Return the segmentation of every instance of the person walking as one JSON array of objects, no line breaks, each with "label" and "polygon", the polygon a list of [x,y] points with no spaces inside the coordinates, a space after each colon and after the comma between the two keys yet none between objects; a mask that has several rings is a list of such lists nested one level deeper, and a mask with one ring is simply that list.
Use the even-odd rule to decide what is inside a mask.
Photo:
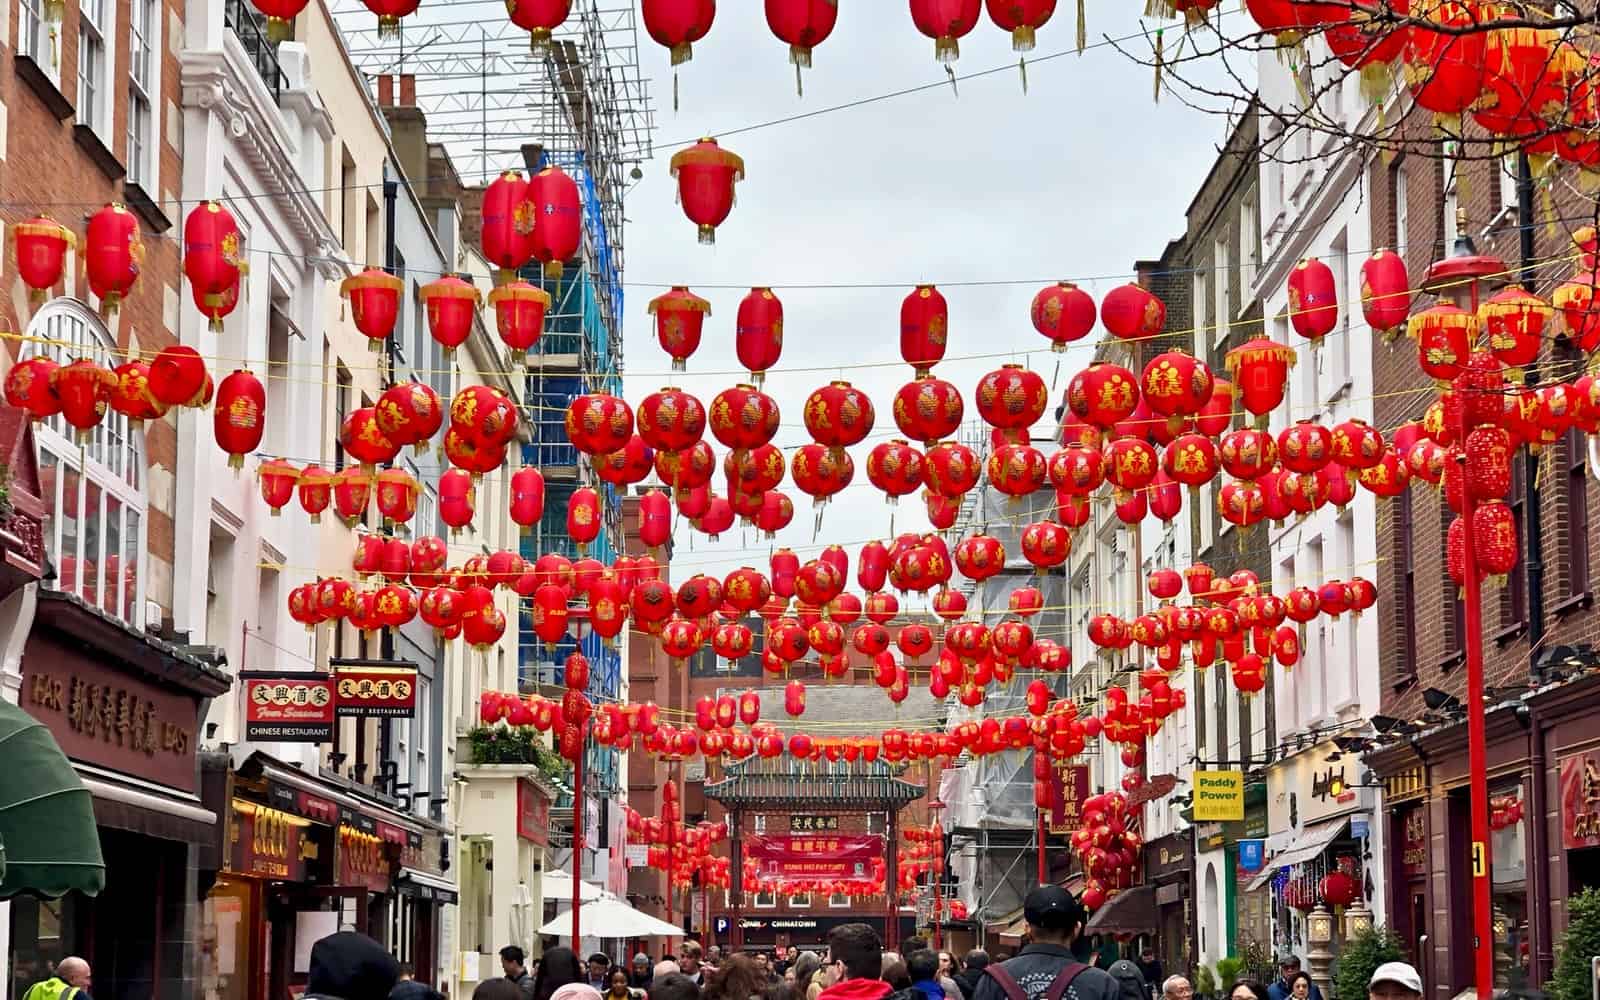
[{"label": "person walking", "polygon": [[91,967],[87,961],[78,956],[64,958],[56,965],[53,976],[31,986],[24,996],[24,1000],[91,1000],[88,989],[92,982]]},{"label": "person walking", "polygon": [[953,976],[964,1000],[973,1000],[974,992],[978,983],[983,977],[983,971],[990,963],[990,957],[984,949],[973,948],[965,957],[962,970]]},{"label": "person walking", "polygon": [[1076,960],[1073,950],[1087,920],[1087,913],[1079,902],[1065,889],[1056,885],[1041,885],[1030,891],[1024,901],[1024,918],[1030,942],[1015,957],[1004,962],[988,964],[972,1000],[1119,1000],[1120,985],[1104,970],[1093,968]]},{"label": "person walking", "polygon": [[819,994],[818,1000],[884,1000],[892,991],[890,985],[882,980],[883,966],[883,946],[878,934],[866,924],[850,923],[837,926],[830,930],[827,938],[828,952],[823,969],[826,986]]},{"label": "person walking", "polygon": [[366,935],[351,931],[343,931],[324,937],[314,942],[310,954],[306,998],[327,998],[331,1000],[386,1000],[399,978],[400,968],[396,960],[377,942]]},{"label": "person walking", "polygon": [[402,962],[399,967],[399,980],[390,992],[388,1000],[444,1000],[443,995],[431,987],[415,979],[415,968],[411,962]]},{"label": "person walking", "polygon": [[499,953],[505,978],[513,982],[522,990],[525,1000],[534,1000],[534,979],[526,965],[526,955],[520,946],[510,945],[501,949]]}]

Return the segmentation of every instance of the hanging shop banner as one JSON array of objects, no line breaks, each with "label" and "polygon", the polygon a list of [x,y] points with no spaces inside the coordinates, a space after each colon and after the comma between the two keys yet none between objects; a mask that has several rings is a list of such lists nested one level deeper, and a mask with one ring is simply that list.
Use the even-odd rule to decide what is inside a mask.
[{"label": "hanging shop banner", "polygon": [[1242,839],[1237,842],[1237,864],[1240,881],[1247,882],[1260,872],[1263,866],[1265,841],[1261,839]]},{"label": "hanging shop banner", "polygon": [[335,717],[335,692],[333,679],[323,674],[256,672],[241,672],[240,677],[244,684],[246,712],[245,737],[247,741],[323,743],[332,740]]},{"label": "hanging shop banner", "polygon": [[1592,752],[1568,756],[1561,761],[1559,768],[1563,846],[1568,850],[1600,846],[1600,753]]},{"label": "hanging shop banner", "polygon": [[1425,877],[1428,865],[1428,848],[1424,807],[1418,804],[1407,807],[1401,814],[1401,870],[1406,877],[1412,879]]},{"label": "hanging shop banner", "polygon": [[1051,784],[1051,805],[1047,821],[1048,829],[1051,834],[1068,835],[1080,825],[1082,805],[1089,795],[1089,766],[1081,764],[1069,764],[1053,761]]},{"label": "hanging shop banner", "polygon": [[1194,787],[1193,814],[1194,821],[1239,822],[1244,819],[1244,776],[1242,770],[1196,770],[1193,774]]},{"label": "hanging shop banner", "polygon": [[415,712],[417,671],[414,665],[398,661],[346,661],[334,660],[337,691],[337,716],[343,717],[413,718]]},{"label": "hanging shop banner", "polygon": [[356,826],[340,825],[338,832],[338,885],[363,887],[374,892],[387,892],[390,883],[391,868],[384,840]]},{"label": "hanging shop banner", "polygon": [[287,812],[249,801],[234,799],[231,805],[234,813],[231,834],[229,869],[234,872],[288,881],[301,881],[305,874],[305,861],[316,856],[315,846],[305,838],[306,820]]},{"label": "hanging shop banner", "polygon": [[548,831],[550,824],[550,798],[534,782],[520,778],[517,783],[517,833],[520,838],[540,846],[548,846]]},{"label": "hanging shop banner", "polygon": [[884,838],[877,835],[808,834],[804,835],[754,835],[747,842],[747,855],[761,877],[816,879],[853,879],[870,877],[874,861],[884,858]]}]

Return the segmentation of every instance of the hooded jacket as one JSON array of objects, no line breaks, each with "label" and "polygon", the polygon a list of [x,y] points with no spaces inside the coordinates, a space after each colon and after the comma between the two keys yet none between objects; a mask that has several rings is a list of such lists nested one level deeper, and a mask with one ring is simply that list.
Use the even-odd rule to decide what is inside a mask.
[{"label": "hooded jacket", "polygon": [[819,995],[818,1000],[883,1000],[894,992],[890,984],[880,979],[870,979],[860,978],[843,980],[823,990]]},{"label": "hooded jacket", "polygon": [[[1063,968],[1078,960],[1069,947],[1047,943],[1034,943],[1026,946],[1014,957],[1000,964],[1017,982],[1029,1000],[1043,1000],[1050,985]],[[1106,971],[1090,967],[1083,970],[1068,987],[1063,1000],[1119,1000],[1120,989],[1118,984]],[[974,991],[972,1000],[1006,1000],[1005,991],[992,976],[982,975]]]}]

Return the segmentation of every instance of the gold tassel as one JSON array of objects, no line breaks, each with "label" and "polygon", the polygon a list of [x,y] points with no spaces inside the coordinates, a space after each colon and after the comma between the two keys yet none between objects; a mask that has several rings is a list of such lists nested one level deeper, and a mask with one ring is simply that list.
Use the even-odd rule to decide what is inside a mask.
[{"label": "gold tassel", "polygon": [[1086,27],[1085,0],[1078,0],[1077,4],[1076,35],[1076,51],[1081,54],[1086,46]]},{"label": "gold tassel", "polygon": [[1156,32],[1155,45],[1155,58],[1153,96],[1154,103],[1159,103],[1162,82],[1163,60],[1163,29],[1158,28]]}]

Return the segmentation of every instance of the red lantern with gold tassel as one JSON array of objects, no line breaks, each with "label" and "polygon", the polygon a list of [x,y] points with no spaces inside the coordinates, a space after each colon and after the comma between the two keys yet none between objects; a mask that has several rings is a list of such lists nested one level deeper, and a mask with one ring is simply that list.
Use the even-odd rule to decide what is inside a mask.
[{"label": "red lantern with gold tassel", "polygon": [[194,348],[182,345],[172,345],[161,350],[151,362],[149,378],[150,395],[165,406],[198,406],[197,400],[205,395],[208,378],[204,361]]},{"label": "red lantern with gold tassel", "polygon": [[[750,370],[752,381],[757,389],[763,384],[766,372],[780,359],[783,342],[783,309],[781,301],[767,287],[754,287],[740,302],[736,318],[736,353],[741,365]],[[770,19],[773,0],[768,1],[768,15]],[[825,6],[832,6],[825,0],[815,0]],[[814,0],[802,0],[809,3]]]},{"label": "red lantern with gold tassel", "polygon": [[600,500],[596,491],[589,487],[581,487],[573,491],[569,500],[566,519],[567,533],[577,545],[580,555],[587,553],[589,545],[598,537],[602,522]]},{"label": "red lantern with gold tassel", "polygon": [[1319,259],[1314,257],[1301,260],[1291,272],[1287,283],[1289,316],[1291,324],[1297,333],[1316,343],[1333,331],[1338,324],[1339,311],[1336,282],[1331,268]]},{"label": "red lantern with gold tassel", "polygon": [[150,365],[141,361],[127,361],[113,370],[117,383],[109,400],[109,405],[112,410],[129,418],[133,431],[141,430],[145,421],[161,418],[168,408],[153,398],[149,390]]},{"label": "red lantern with gold tassel", "polygon": [[836,381],[812,392],[804,405],[803,420],[814,441],[828,448],[837,455],[845,448],[858,444],[871,432],[875,417],[873,406],[868,395],[845,381]]},{"label": "red lantern with gold tassel", "polygon": [[291,463],[280,459],[268,459],[260,464],[257,470],[259,489],[263,500],[268,506],[273,517],[281,516],[281,510],[294,496],[295,488],[299,475],[299,469]]},{"label": "red lantern with gold tassel", "polygon": [[480,293],[471,283],[452,275],[446,275],[420,287],[417,294],[424,304],[430,336],[443,347],[448,357],[470,336],[481,300]]},{"label": "red lantern with gold tassel", "polygon": [[1069,410],[1079,419],[1103,432],[1109,430],[1132,414],[1139,401],[1138,385],[1132,372],[1122,366],[1104,362],[1096,362],[1074,375],[1069,382],[1066,393],[1066,402]]},{"label": "red lantern with gold tassel", "polygon": [[837,0],[765,0],[765,14],[769,28],[775,36],[789,45],[789,60],[796,68],[797,93],[803,94],[801,83],[801,70],[812,67],[812,49],[826,40],[833,30],[837,19]]},{"label": "red lantern with gold tassel", "polygon": [[923,454],[906,441],[897,439],[876,445],[869,454],[866,467],[867,479],[876,487],[887,495],[891,504],[895,503],[899,497],[908,495],[921,488],[923,481]]},{"label": "red lantern with gold tassel", "polygon": [[364,518],[370,500],[373,477],[356,467],[349,467],[333,475],[331,482],[335,509],[348,526]]},{"label": "red lantern with gold tassel", "polygon": [[1388,340],[1405,324],[1410,308],[1410,286],[1403,257],[1389,249],[1378,249],[1362,264],[1360,292],[1364,318],[1373,331]]},{"label": "red lantern with gold tassel", "polygon": [[896,393],[892,407],[894,419],[902,434],[911,440],[931,444],[953,434],[960,425],[964,412],[964,405],[960,392],[950,383],[930,375],[923,375],[901,387]]},{"label": "red lantern with gold tassel", "polygon": [[251,372],[240,369],[233,372],[218,385],[216,405],[214,411],[214,432],[218,445],[229,454],[228,464],[237,471],[242,468],[244,456],[259,447],[264,431],[265,391],[259,379]]},{"label": "red lantern with gold tassel", "polygon": [[569,440],[579,451],[592,456],[606,454],[620,449],[626,445],[634,430],[634,415],[628,404],[621,399],[607,394],[585,394],[577,397],[569,404],[565,417],[565,429]]},{"label": "red lantern with gold tassel", "polygon": [[[511,282],[516,271],[532,258],[537,217],[528,195],[528,184],[520,170],[511,169],[504,172],[485,187],[481,201],[481,247],[486,260],[499,269],[498,282]],[[511,0],[507,8],[512,22],[533,32],[543,30],[546,40],[550,32],[539,23],[548,20],[558,12],[552,8],[570,8],[570,0]],[[560,9],[556,24],[565,19],[566,9]]]},{"label": "red lantern with gold tassel", "polygon": [[359,274],[345,279],[340,286],[340,294],[349,300],[352,319],[358,330],[369,339],[369,347],[373,352],[382,351],[397,322],[400,298],[405,286],[403,279],[377,268],[368,268]]},{"label": "red lantern with gold tassel", "polygon": [[1158,354],[1147,364],[1141,376],[1141,396],[1154,413],[1167,419],[1167,431],[1175,433],[1183,427],[1186,418],[1192,418],[1210,399],[1215,384],[1211,369],[1204,362],[1179,349]]},{"label": "red lantern with gold tassel", "polygon": [[1463,373],[1468,362],[1471,345],[1477,330],[1477,316],[1449,303],[1440,303],[1411,317],[1407,325],[1407,333],[1417,343],[1418,361],[1424,373],[1437,381],[1448,381]]},{"label": "red lantern with gold tassel", "polygon": [[376,503],[381,515],[386,519],[397,524],[407,524],[415,514],[419,487],[417,482],[405,469],[389,468],[380,471],[376,478]]},{"label": "red lantern with gold tassel", "polygon": [[530,528],[542,518],[545,504],[545,484],[543,475],[537,468],[524,466],[511,476],[510,518],[524,529]]},{"label": "red lantern with gold tassel", "polygon": [[308,514],[310,523],[315,524],[320,523],[321,513],[327,509],[332,500],[333,475],[314,464],[306,467],[300,471],[297,482],[297,494],[301,507]]},{"label": "red lantern with gold tassel", "polygon": [[1042,521],[1031,524],[1023,531],[1020,543],[1024,557],[1042,575],[1065,562],[1071,551],[1071,536],[1065,527],[1053,521]]},{"label": "red lantern with gold tassel", "polygon": [[[1059,282],[1038,291],[1031,303],[1030,316],[1036,330],[1051,341],[1053,352],[1064,352],[1069,344],[1087,335],[1093,328],[1096,321],[1097,309],[1094,300],[1087,292],[1068,282]],[[1031,40],[1031,28],[1020,23],[1013,31],[1014,36],[1026,27]],[[1011,15],[1020,19],[1018,5],[1012,4]],[[991,4],[991,18],[997,8]],[[1048,0],[1050,7],[1054,6],[1053,0]]]},{"label": "red lantern with gold tassel", "polygon": [[1100,310],[1101,323],[1110,334],[1121,339],[1145,339],[1159,335],[1164,328],[1166,316],[1166,305],[1155,295],[1138,284],[1130,282],[1112,289],[1102,300]]},{"label": "red lantern with gold tassel", "polygon": [[697,226],[699,244],[714,245],[716,228],[728,218],[735,201],[735,186],[744,176],[744,162],[740,156],[719,146],[715,139],[706,136],[690,147],[674,154],[670,162],[672,176],[677,179],[679,200],[687,217]]},{"label": "red lantern with gold tassel", "polygon": [[1503,576],[1515,569],[1518,559],[1518,542],[1514,516],[1510,508],[1503,500],[1495,499],[1480,504],[1473,513],[1473,533],[1477,566],[1481,572],[1494,576]]},{"label": "red lantern with gold tassel", "polygon": [[1259,419],[1263,419],[1281,404],[1284,395],[1288,371],[1297,358],[1291,348],[1266,338],[1255,338],[1229,351],[1225,359],[1226,368],[1234,379],[1239,398],[1244,408]]},{"label": "red lantern with gold tassel", "polygon": [[67,251],[76,247],[77,241],[73,232],[47,216],[42,215],[31,218],[12,227],[11,235],[15,245],[18,273],[29,290],[30,300],[39,303],[62,279]]},{"label": "red lantern with gold tassel", "polygon": [[383,433],[377,421],[376,407],[361,407],[351,412],[340,429],[339,440],[344,450],[370,473],[374,467],[392,462],[398,453],[400,447]]},{"label": "red lantern with gold tassel", "polygon": [[488,301],[495,311],[497,330],[502,341],[514,351],[526,352],[536,346],[540,339],[550,299],[549,294],[523,281],[510,281],[490,291]]},{"label": "red lantern with gold tassel", "polygon": [[982,9],[981,0],[911,0],[911,12],[914,24],[921,33],[935,41],[935,57],[938,62],[951,63],[959,58],[959,39],[967,34],[975,27]]},{"label": "red lantern with gold tassel", "polygon": [[37,421],[58,414],[62,408],[53,386],[53,375],[60,367],[57,362],[41,354],[16,363],[7,374],[5,382],[5,395],[7,404],[27,411],[31,420]]},{"label": "red lantern with gold tassel", "polygon": [[902,302],[900,313],[900,349],[903,360],[912,366],[919,376],[927,373],[945,354],[948,335],[948,308],[944,296],[932,284],[917,286]]},{"label": "red lantern with gold tassel", "polygon": [[191,283],[196,300],[210,318],[210,328],[216,332],[222,329],[222,316],[232,308],[227,298],[237,296],[235,291],[244,263],[242,237],[237,222],[229,211],[218,202],[208,200],[192,209],[185,221],[183,270]]},{"label": "red lantern with gold tassel", "polygon": [[116,375],[88,359],[79,359],[55,370],[51,375],[53,393],[60,403],[60,414],[76,431],[80,443],[86,441],[90,431],[100,423],[104,416],[117,382]]},{"label": "red lantern with gold tassel", "polygon": [[102,309],[109,315],[114,314],[138,278],[142,267],[145,249],[141,241],[137,221],[124,205],[108,204],[91,216],[88,224],[84,249],[85,267],[90,290],[102,301]]},{"label": "red lantern with gold tassel", "polygon": [[441,473],[438,488],[440,517],[454,534],[473,523],[475,490],[470,474],[462,470],[451,468]]},{"label": "red lantern with gold tassel", "polygon": [[1553,306],[1517,285],[1510,285],[1481,303],[1476,316],[1486,336],[1488,347],[1498,361],[1510,369],[1520,369],[1535,362],[1543,344],[1545,328],[1554,314]]},{"label": "red lantern with gold tassel", "polygon": [[533,257],[543,264],[545,278],[558,279],[564,274],[564,262],[577,255],[582,235],[582,212],[580,196],[576,182],[562,170],[553,166],[545,166],[529,179],[528,198],[537,220],[533,234]]},{"label": "red lantern with gold tassel", "polygon": [[676,66],[692,59],[692,43],[703,38],[711,26],[715,13],[715,0],[643,0],[642,13],[645,26],[652,39],[670,50],[671,65]]},{"label": "red lantern with gold tassel", "polygon": [[1007,364],[981,378],[974,393],[975,407],[982,418],[993,427],[1005,430],[1026,430],[1039,420],[1048,405],[1049,391],[1040,375],[1017,364]]},{"label": "red lantern with gold tassel", "polygon": [[399,35],[401,19],[415,12],[420,4],[420,0],[362,0],[363,5],[378,17],[377,35],[381,40]]},{"label": "red lantern with gold tassel", "polygon": [[443,425],[444,411],[438,395],[428,384],[420,382],[399,382],[382,392],[375,406],[378,429],[398,447],[413,446],[419,454],[427,450],[431,440]]}]

